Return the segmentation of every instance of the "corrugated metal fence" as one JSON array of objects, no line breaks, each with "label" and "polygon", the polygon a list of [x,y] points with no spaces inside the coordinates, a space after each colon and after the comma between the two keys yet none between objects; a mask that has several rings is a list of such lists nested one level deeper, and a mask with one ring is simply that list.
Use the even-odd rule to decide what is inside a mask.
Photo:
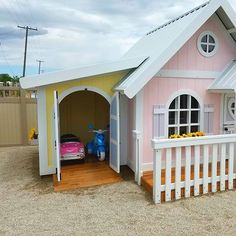
[{"label": "corrugated metal fence", "polygon": [[37,106],[36,93],[33,91],[26,91],[22,90],[18,87],[6,86],[0,86],[0,146],[17,145],[25,145],[29,144],[28,138],[28,134],[31,128],[37,128]]}]

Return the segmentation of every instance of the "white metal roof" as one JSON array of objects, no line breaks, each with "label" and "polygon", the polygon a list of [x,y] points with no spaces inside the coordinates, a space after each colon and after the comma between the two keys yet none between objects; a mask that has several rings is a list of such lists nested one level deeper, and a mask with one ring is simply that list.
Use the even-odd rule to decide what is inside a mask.
[{"label": "white metal roof", "polygon": [[223,72],[221,76],[216,79],[215,80],[211,85],[208,90],[211,92],[232,92],[236,91],[236,60],[234,60],[227,69]]},{"label": "white metal roof", "polygon": [[20,79],[20,83],[22,88],[26,89],[31,88],[36,88],[42,86],[73,80],[78,79],[104,74],[120,71],[126,70],[134,68],[136,68],[147,58],[141,57],[136,57],[134,58],[123,58],[117,61],[102,64],[98,64],[87,66],[82,67],[74,69],[48,73],[37,75],[25,77]]},{"label": "white metal roof", "polygon": [[148,33],[140,40],[119,60],[114,62],[102,64],[93,65],[70,70],[56,72],[34,76],[25,77],[20,80],[22,88],[33,88],[61,82],[63,82],[108,73],[130,69],[135,69],[117,85],[115,89],[124,93],[130,98],[134,97],[145,85],[148,81],[152,79],[156,74],[176,53],[209,18],[215,13],[219,17],[234,40],[236,41],[236,14],[230,5],[227,0],[212,0],[200,6],[155,29]]},{"label": "white metal roof", "polygon": [[[127,95],[130,98],[134,97],[145,85],[176,53],[207,20],[208,20],[215,12],[224,24],[227,30],[236,27],[236,16],[234,11],[227,0],[212,0],[167,23],[148,33],[139,41],[125,54],[123,58],[126,58],[140,56],[149,57],[141,66],[132,73],[129,77],[116,87],[116,90],[120,91]],[[234,38],[234,32],[230,35]]]}]

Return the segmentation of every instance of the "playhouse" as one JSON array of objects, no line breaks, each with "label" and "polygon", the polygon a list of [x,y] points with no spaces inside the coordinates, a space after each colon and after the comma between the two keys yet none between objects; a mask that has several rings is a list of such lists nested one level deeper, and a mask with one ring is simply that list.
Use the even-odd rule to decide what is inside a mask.
[{"label": "playhouse", "polygon": [[[175,190],[177,200],[180,196],[176,188],[185,188],[185,196],[189,196],[191,187],[198,188],[204,185],[203,193],[209,192],[204,188],[210,183],[214,191],[214,183],[220,182],[223,191],[223,182],[229,181],[228,189],[234,186],[236,177],[234,166],[233,146],[231,144],[236,142],[236,138],[234,134],[235,127],[236,59],[236,15],[229,3],[225,0],[212,0],[168,22],[149,32],[140,40],[121,58],[117,61],[70,70],[22,78],[21,83],[22,89],[37,88],[38,94],[38,118],[39,140],[40,175],[53,174],[57,172],[59,181],[60,164],[58,148],[60,132],[71,132],[78,133],[86,142],[89,138],[86,128],[88,123],[93,123],[97,126],[106,126],[108,122],[110,126],[109,140],[110,144],[109,166],[118,173],[121,165],[127,165],[135,172],[135,179],[139,184],[145,171],[154,171],[153,178],[153,187],[154,201],[159,203],[161,191],[166,193],[165,199],[170,200],[170,191]],[[167,139],[174,134],[190,134],[198,131],[206,132],[206,137],[197,138],[192,142],[190,138],[174,140]],[[173,184],[171,180],[171,168],[176,168],[176,182],[178,173],[177,169],[182,167],[184,162],[186,180]],[[185,159],[182,163],[177,161],[179,147],[186,144]],[[215,161],[222,163],[220,178],[214,171]],[[164,185],[158,178],[162,169],[166,170],[165,176],[166,180]],[[163,148],[166,143],[166,158],[162,154],[152,155],[158,150]],[[195,169],[195,179],[190,179],[191,164]],[[200,169],[203,164],[203,178],[196,170]],[[211,171],[207,171],[209,162],[213,166]],[[197,152],[191,150],[195,144]],[[173,153],[169,148],[177,148]],[[186,160],[188,153],[191,160]],[[206,144],[214,146],[202,147]],[[215,145],[221,145],[218,150]],[[225,171],[226,165],[229,170]]]}]

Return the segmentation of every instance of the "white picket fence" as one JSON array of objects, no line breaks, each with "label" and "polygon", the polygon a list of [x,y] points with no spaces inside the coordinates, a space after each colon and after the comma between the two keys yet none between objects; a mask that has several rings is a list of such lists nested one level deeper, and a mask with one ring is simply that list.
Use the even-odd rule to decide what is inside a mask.
[{"label": "white picket fence", "polygon": [[[194,188],[194,196],[198,196],[200,193],[200,186],[203,186],[203,194],[207,194],[209,191],[208,184],[211,183],[211,192],[217,192],[217,183],[220,182],[220,191],[224,191],[226,188],[226,181],[228,181],[228,189],[233,189],[233,184],[236,177],[236,165],[235,152],[236,134],[229,134],[225,135],[219,135],[199,137],[192,138],[152,140],[152,144],[154,151],[153,178],[153,199],[155,203],[161,203],[161,193],[165,191],[165,201],[171,201],[171,191],[175,189],[175,198],[176,200],[181,198],[181,189],[184,188],[184,198],[190,197],[190,192],[192,185]],[[162,185],[161,176],[163,163],[165,166],[165,183]],[[173,184],[171,181],[171,172],[172,168],[175,168],[175,180]],[[185,170],[185,179],[181,181],[181,169],[183,166]],[[200,165],[203,164],[203,175],[201,179],[200,175]],[[193,166],[194,172],[194,177],[191,179],[191,166]],[[228,173],[226,173],[226,159],[228,159]],[[219,176],[217,173],[217,165],[220,165],[220,171]],[[209,163],[211,163],[210,167],[211,169],[211,175],[209,178]]]}]

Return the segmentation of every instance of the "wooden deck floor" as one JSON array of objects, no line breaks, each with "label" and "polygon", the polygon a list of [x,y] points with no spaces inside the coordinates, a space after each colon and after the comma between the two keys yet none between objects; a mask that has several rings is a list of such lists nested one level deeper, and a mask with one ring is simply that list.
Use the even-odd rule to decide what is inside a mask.
[{"label": "wooden deck floor", "polygon": [[54,191],[62,191],[75,189],[85,187],[89,187],[101,185],[114,183],[122,181],[122,177],[110,168],[108,162],[101,162],[95,161],[97,162],[89,162],[85,163],[73,164],[62,166],[61,173],[61,179],[62,177],[61,183],[57,181],[56,175],[53,175],[53,179]]},{"label": "wooden deck floor", "polygon": [[[148,172],[144,172],[142,177],[141,180],[141,184],[148,192],[152,194],[153,190],[153,171],[146,171]],[[172,168],[171,175],[171,183],[174,183],[175,181],[175,168]],[[185,179],[185,169],[183,166],[181,169],[181,181],[184,181]],[[162,184],[165,184],[165,169],[162,169],[162,175],[161,173],[162,181],[161,179]],[[194,178],[194,168],[195,167],[191,166],[191,180],[195,179]],[[203,176],[203,167],[204,166],[200,165],[200,178],[204,177]],[[173,189],[171,192],[171,199],[174,200],[175,198],[175,192]],[[220,173],[220,163],[218,163],[217,168],[217,175],[221,174]],[[163,201],[165,200],[165,192],[162,192],[161,195],[162,202]],[[211,177],[212,176],[211,171],[211,164],[209,164],[209,175],[207,176]],[[194,187],[191,187],[191,196],[194,196]],[[228,174],[228,163],[226,160],[226,174]],[[220,189],[220,184],[218,181],[217,186],[217,191],[221,190]],[[184,197],[184,188],[182,188],[181,191],[181,196]],[[204,193],[203,192],[203,188],[200,184],[200,194]],[[211,184],[209,184],[208,189],[209,187],[209,192],[211,192]],[[228,188],[228,181],[226,181],[226,191]],[[236,180],[234,180],[234,188],[236,188]]]}]

